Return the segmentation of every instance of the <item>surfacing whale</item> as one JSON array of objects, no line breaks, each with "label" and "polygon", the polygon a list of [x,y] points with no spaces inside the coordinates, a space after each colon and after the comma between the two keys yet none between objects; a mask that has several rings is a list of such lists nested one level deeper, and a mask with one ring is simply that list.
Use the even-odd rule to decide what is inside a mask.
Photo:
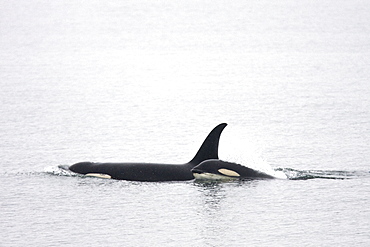
[{"label": "surfacing whale", "polygon": [[211,160],[206,160],[202,162],[197,166],[192,169],[193,174],[196,179],[211,179],[215,180],[234,179],[248,179],[265,178],[263,179],[272,178],[276,178],[270,175],[241,165],[236,163],[228,162],[217,159],[209,159]]},{"label": "surfacing whale", "polygon": [[[227,125],[225,122],[215,127],[208,135],[192,160],[184,164],[171,164],[149,163],[104,163],[82,162],[71,165],[68,169],[73,172],[86,175],[87,176],[91,176],[103,178],[109,178],[121,180],[140,181],[146,181],[150,182],[161,181],[182,181],[194,179],[193,172],[190,170],[205,160],[214,159],[218,159],[218,149],[220,136],[223,130]],[[59,167],[63,168],[65,167],[61,166]]]}]

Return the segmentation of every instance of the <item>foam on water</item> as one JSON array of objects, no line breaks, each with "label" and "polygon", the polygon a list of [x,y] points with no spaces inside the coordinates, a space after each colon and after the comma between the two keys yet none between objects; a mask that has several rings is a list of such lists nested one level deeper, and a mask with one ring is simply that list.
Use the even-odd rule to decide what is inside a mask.
[{"label": "foam on water", "polygon": [[55,166],[48,166],[44,168],[44,173],[51,174],[49,175],[62,176],[79,176],[78,174],[71,171],[67,169],[63,168],[63,166],[57,166],[53,165]]}]

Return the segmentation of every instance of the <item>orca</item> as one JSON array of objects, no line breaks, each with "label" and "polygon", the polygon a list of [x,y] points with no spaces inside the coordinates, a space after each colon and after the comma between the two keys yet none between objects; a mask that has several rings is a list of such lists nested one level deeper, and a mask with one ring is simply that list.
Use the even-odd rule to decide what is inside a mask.
[{"label": "orca", "polygon": [[[119,180],[140,181],[154,182],[161,181],[182,181],[194,179],[193,172],[190,170],[202,162],[209,159],[218,159],[218,149],[220,136],[223,130],[227,125],[225,122],[215,127],[208,135],[192,160],[184,164],[171,164],[137,163],[104,163],[82,162],[74,164],[67,168],[71,171],[83,175],[102,178],[110,178]],[[58,167],[65,169],[64,165]]]},{"label": "orca", "polygon": [[200,163],[199,165],[194,167],[191,171],[192,171],[195,178],[200,180],[205,179],[215,180],[242,179],[253,179],[257,178],[270,179],[275,178],[268,174],[246,167],[236,163],[228,162],[217,159],[210,159]]}]

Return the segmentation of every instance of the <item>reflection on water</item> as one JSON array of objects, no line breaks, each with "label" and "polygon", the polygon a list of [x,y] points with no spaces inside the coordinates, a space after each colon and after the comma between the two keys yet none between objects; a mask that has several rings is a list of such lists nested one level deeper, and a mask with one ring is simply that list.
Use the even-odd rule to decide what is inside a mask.
[{"label": "reflection on water", "polygon": [[222,183],[214,181],[195,181],[194,184],[199,188],[198,191],[200,191],[202,195],[202,203],[204,206],[204,212],[210,213],[210,214],[220,209],[220,204],[222,200],[226,197],[225,191],[222,186]]},{"label": "reflection on water", "polygon": [[[235,211],[235,207],[231,207],[233,199],[238,194],[237,190],[241,189],[247,191],[251,188],[256,186],[259,182],[255,181],[227,181],[229,182],[221,181],[217,181],[195,180],[194,185],[199,193],[199,202],[197,208],[197,217],[199,217],[198,224],[194,224],[204,244],[219,242],[219,243],[226,242],[229,244],[237,244],[237,239],[230,239],[230,226],[240,227],[237,219],[239,214],[243,213],[244,209],[239,210],[239,206],[235,205],[238,210]],[[240,194],[241,198],[240,202],[244,201],[243,194]]]}]

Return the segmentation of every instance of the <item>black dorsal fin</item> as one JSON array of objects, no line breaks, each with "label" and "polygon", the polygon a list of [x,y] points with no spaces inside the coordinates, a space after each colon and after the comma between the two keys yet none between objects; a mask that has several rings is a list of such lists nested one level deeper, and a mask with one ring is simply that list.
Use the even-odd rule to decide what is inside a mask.
[{"label": "black dorsal fin", "polygon": [[189,163],[192,163],[194,166],[205,160],[212,159],[218,159],[218,149],[220,136],[223,130],[227,125],[226,123],[222,123],[217,126],[209,133],[207,137],[204,141],[197,153],[194,157]]}]

